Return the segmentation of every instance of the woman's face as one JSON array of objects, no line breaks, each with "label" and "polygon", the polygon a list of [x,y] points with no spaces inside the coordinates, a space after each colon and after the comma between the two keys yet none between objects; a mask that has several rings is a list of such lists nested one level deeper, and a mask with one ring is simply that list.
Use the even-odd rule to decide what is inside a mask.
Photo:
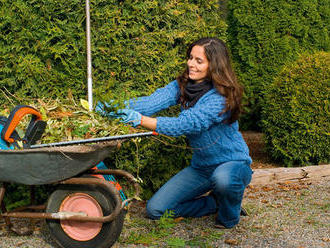
[{"label": "woman's face", "polygon": [[189,60],[188,58],[187,64],[189,72],[189,78],[194,81],[198,83],[203,82],[206,77],[207,77],[208,73],[209,62],[206,57],[205,55],[204,48],[203,46],[195,45],[192,49],[190,55]]}]

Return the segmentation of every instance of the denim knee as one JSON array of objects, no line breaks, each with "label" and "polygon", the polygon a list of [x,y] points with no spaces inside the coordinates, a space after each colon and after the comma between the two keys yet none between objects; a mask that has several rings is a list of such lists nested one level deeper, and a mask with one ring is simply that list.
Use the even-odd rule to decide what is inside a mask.
[{"label": "denim knee", "polygon": [[230,193],[231,189],[233,189],[232,181],[227,178],[222,177],[220,178],[214,178],[213,183],[214,181],[214,191],[219,194],[223,195],[229,193]]},{"label": "denim knee", "polygon": [[146,208],[147,216],[151,219],[157,220],[158,219],[163,215],[164,211],[161,210],[158,205],[153,202],[154,201],[149,200],[147,203]]},{"label": "denim knee", "polygon": [[220,165],[214,172],[212,176],[212,182],[214,190],[218,193],[223,194],[240,191],[244,190],[248,183],[250,182],[252,173],[250,167],[243,163],[235,163],[225,164],[225,166]]},{"label": "denim knee", "polygon": [[216,193],[220,194],[224,194],[228,192],[232,187],[233,181],[234,181],[230,174],[224,173],[215,173],[212,175],[212,179],[213,189]]}]

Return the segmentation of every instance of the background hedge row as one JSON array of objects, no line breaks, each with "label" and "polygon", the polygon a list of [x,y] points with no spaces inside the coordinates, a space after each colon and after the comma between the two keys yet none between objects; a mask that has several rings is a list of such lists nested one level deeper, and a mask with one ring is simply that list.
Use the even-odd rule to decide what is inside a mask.
[{"label": "background hedge row", "polygon": [[285,66],[272,83],[270,84],[265,92],[265,103],[263,107],[263,126],[269,151],[273,158],[282,162],[289,166],[293,165],[330,163],[330,52],[319,52],[312,55],[304,54],[296,61]]},{"label": "background hedge row", "polygon": [[234,59],[239,78],[245,87],[246,99],[246,104],[245,108],[246,114],[241,121],[241,127],[245,129],[261,129],[260,115],[263,104],[268,104],[263,101],[264,91],[273,81],[284,65],[291,63],[297,59],[301,53],[311,53],[321,50],[329,51],[330,47],[329,30],[330,32],[330,4],[329,0],[244,0],[227,0],[228,39]]},{"label": "background hedge row", "polygon": [[[158,87],[163,86],[175,78],[182,69],[187,44],[200,37],[207,36],[219,36],[225,39],[226,33],[226,26],[225,21],[221,20],[217,1],[199,1],[187,0],[181,1],[169,0],[149,0],[145,1],[129,0],[122,1],[112,0],[96,0],[91,2],[92,48],[93,62],[94,94],[99,97],[103,97],[105,93],[115,96],[122,95],[126,92],[142,95],[150,93]],[[0,83],[10,92],[19,96],[31,96],[66,97],[68,89],[78,98],[86,95],[85,2],[80,0],[34,0],[30,1],[18,0],[0,2]],[[3,95],[0,101],[4,102]]]},{"label": "background hedge row", "polygon": [[[232,52],[236,70],[246,92],[245,107],[246,112],[241,121],[242,130],[261,129],[260,114],[263,103],[263,89],[267,87],[285,64],[295,61],[302,52],[311,52],[320,50],[329,51],[330,46],[329,33],[329,23],[330,8],[329,0],[308,1],[304,0],[266,0],[244,0],[200,1],[194,0],[173,1],[158,0],[136,1],[95,0],[91,2],[94,93],[97,97],[103,97],[105,92],[113,96],[129,97],[127,93],[141,95],[149,94],[156,88],[165,84],[176,77],[184,63],[184,51],[190,42],[202,36],[216,36],[227,40]],[[0,9],[0,85],[18,96],[28,96],[66,97],[69,88],[76,98],[86,96],[85,8],[83,0],[64,1],[36,0],[27,1],[21,0],[1,0]],[[1,94],[0,102],[6,105],[7,101]]]}]

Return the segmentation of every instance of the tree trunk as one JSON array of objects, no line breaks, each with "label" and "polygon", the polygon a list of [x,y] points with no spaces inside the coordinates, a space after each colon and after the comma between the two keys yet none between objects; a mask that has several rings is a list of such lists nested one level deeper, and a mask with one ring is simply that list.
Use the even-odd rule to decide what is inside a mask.
[{"label": "tree trunk", "polygon": [[295,168],[283,168],[259,169],[255,169],[253,175],[250,185],[261,185],[291,181],[308,180],[315,180],[323,178],[328,178],[330,181],[330,164],[327,165],[311,166]]}]

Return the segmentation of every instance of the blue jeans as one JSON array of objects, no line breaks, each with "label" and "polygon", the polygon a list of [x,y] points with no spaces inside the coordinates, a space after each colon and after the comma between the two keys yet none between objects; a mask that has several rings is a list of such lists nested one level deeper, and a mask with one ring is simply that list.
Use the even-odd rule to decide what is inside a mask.
[{"label": "blue jeans", "polygon": [[[217,217],[217,221],[229,229],[239,223],[241,204],[245,188],[250,183],[252,175],[252,171],[249,165],[244,161],[231,161],[219,165],[202,168],[194,168],[190,166],[182,170],[161,187],[147,203],[147,213],[149,218],[154,219],[158,219],[163,215],[166,210],[172,210],[176,217],[200,217],[218,212]],[[200,196],[211,190],[217,199],[217,203],[213,196]]]}]

